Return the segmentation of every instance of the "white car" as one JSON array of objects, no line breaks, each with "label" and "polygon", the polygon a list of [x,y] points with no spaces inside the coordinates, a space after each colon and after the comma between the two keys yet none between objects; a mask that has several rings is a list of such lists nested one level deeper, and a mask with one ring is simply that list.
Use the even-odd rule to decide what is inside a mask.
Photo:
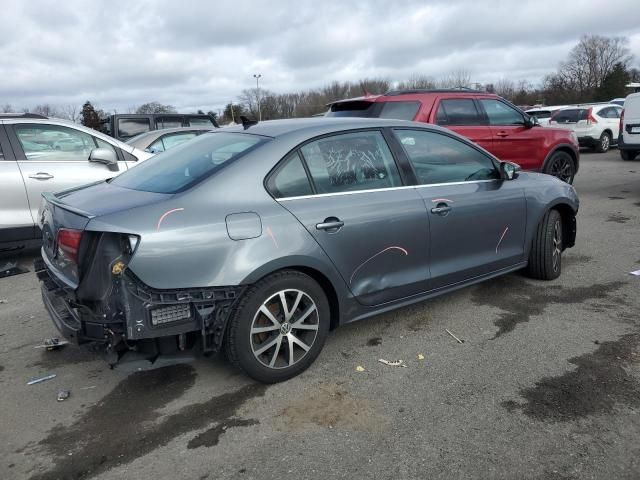
[{"label": "white car", "polygon": [[640,93],[635,93],[626,97],[625,102],[625,108],[620,120],[620,134],[618,146],[622,160],[634,160],[636,156],[640,153]]},{"label": "white car", "polygon": [[39,227],[38,210],[43,192],[55,192],[113,177],[153,155],[94,130],[64,120],[52,119],[39,115],[18,113],[14,114],[0,114],[0,251],[25,246],[37,245],[42,238]]},{"label": "white car", "polygon": [[569,107],[568,105],[561,105],[559,106],[545,106],[533,108],[527,110],[524,112],[531,116],[535,116],[539,124],[543,126],[548,126],[549,120],[554,113],[559,110]]},{"label": "white car", "polygon": [[602,104],[580,105],[559,110],[553,114],[549,121],[548,126],[571,130],[577,135],[579,146],[592,148],[601,153],[608,151],[612,144],[617,144],[619,135],[620,117],[623,109],[618,104]]}]

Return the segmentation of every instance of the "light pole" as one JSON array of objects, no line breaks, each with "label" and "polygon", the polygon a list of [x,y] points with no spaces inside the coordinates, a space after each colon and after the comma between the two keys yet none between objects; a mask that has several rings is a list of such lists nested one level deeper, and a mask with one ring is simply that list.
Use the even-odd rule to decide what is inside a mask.
[{"label": "light pole", "polygon": [[259,79],[263,76],[260,74],[254,74],[253,76],[256,80],[256,90],[258,109],[259,117],[259,121],[261,121],[261,113],[260,96],[259,83]]}]

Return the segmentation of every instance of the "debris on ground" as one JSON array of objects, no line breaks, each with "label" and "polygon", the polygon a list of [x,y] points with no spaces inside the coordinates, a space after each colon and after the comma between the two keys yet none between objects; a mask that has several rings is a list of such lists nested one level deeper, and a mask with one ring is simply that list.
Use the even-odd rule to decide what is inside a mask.
[{"label": "debris on ground", "polygon": [[26,273],[30,271],[25,268],[17,266],[17,261],[7,261],[2,265],[0,265],[0,278],[3,278],[11,276]]},{"label": "debris on ground", "polygon": [[68,344],[70,342],[66,340],[61,340],[56,337],[52,337],[54,338],[49,338],[44,340],[42,344],[33,348],[44,348],[48,351],[56,350],[63,346]]},{"label": "debris on ground", "polygon": [[359,372],[363,372],[365,371],[364,367],[358,365],[356,368],[356,371]]},{"label": "debris on ground", "polygon": [[46,376],[34,378],[27,382],[27,385],[32,385],[46,381],[54,378],[58,375],[54,374],[51,374]]},{"label": "debris on ground", "polygon": [[81,390],[87,390],[97,388],[95,387],[97,386],[94,385],[90,386],[82,387]]},{"label": "debris on ground", "polygon": [[465,341],[460,339],[450,331],[447,329],[445,329],[446,332],[459,343],[461,344],[465,343],[463,342]]},{"label": "debris on ground", "polygon": [[4,299],[0,299],[0,304],[4,304],[8,303],[8,300]]},{"label": "debris on ground", "polygon": [[424,360],[425,358],[423,354],[420,353],[417,355],[417,359],[420,360]]},{"label": "debris on ground", "polygon": [[630,272],[630,274],[636,276],[640,276],[640,270],[637,270]]},{"label": "debris on ground", "polygon": [[391,361],[383,359],[379,359],[378,361],[388,366],[401,367],[407,367],[403,360],[399,360]]},{"label": "debris on ground", "polygon": [[71,392],[69,391],[71,390],[59,390],[57,396],[57,401],[60,402],[61,402],[69,398]]}]

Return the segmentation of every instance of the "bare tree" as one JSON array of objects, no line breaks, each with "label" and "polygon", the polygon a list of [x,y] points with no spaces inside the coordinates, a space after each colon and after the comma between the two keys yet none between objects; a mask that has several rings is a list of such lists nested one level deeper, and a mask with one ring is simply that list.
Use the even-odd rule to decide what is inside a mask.
[{"label": "bare tree", "polygon": [[7,103],[0,107],[0,110],[4,113],[9,113],[13,112],[13,108],[11,104]]},{"label": "bare tree", "polygon": [[399,82],[398,83],[396,88],[400,90],[423,89],[431,89],[436,88],[436,84],[435,80],[431,77],[427,75],[419,74],[413,74],[406,80]]},{"label": "bare tree", "polygon": [[79,110],[77,106],[73,104],[69,104],[62,106],[59,112],[58,112],[61,118],[67,119],[77,124],[80,118],[80,114]]},{"label": "bare tree", "polygon": [[471,84],[471,75],[469,71],[465,69],[458,69],[440,78],[437,83],[439,88],[469,88]]},{"label": "bare tree", "polygon": [[35,106],[31,112],[32,113],[43,115],[49,117],[55,117],[59,116],[57,109],[51,105],[47,103],[48,104],[40,104]]},{"label": "bare tree", "polygon": [[135,113],[140,114],[167,113],[176,113],[175,107],[171,105],[165,105],[158,102],[153,101],[153,102],[146,103],[140,106],[136,109]]},{"label": "bare tree", "polygon": [[495,93],[503,97],[508,99],[512,99],[516,91],[516,87],[514,81],[510,79],[504,78],[499,79],[494,85],[494,89]]}]

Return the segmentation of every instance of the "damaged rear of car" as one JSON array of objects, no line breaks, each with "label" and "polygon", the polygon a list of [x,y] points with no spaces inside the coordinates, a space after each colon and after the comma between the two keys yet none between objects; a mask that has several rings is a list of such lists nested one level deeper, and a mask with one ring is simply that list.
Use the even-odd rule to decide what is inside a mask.
[{"label": "damaged rear of car", "polygon": [[[228,309],[243,287],[155,288],[139,278],[130,267],[140,244],[146,242],[147,250],[175,235],[170,216],[184,212],[185,207],[172,207],[177,197],[248,151],[267,140],[258,136],[222,134],[217,141],[199,150],[197,145],[184,157],[190,161],[142,165],[137,175],[97,183],[53,194],[44,193],[39,215],[43,236],[42,258],[35,261],[35,269],[41,282],[43,302],[58,330],[68,339],[78,344],[91,343],[100,347],[110,365],[126,360],[149,366],[161,358],[174,361],[182,357],[191,357],[191,351],[216,352],[221,344]],[[155,263],[154,253],[141,264]],[[188,220],[178,225],[188,229]],[[144,175],[145,168],[156,175]],[[135,189],[127,182],[136,182]]]}]

